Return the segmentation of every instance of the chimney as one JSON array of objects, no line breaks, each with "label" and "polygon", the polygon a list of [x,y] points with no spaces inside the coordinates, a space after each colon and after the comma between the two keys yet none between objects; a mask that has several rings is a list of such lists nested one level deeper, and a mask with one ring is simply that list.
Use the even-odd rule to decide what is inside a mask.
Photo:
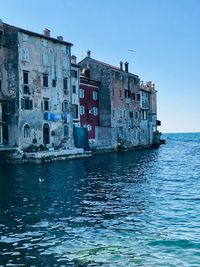
[{"label": "chimney", "polygon": [[63,36],[57,36],[57,38],[59,41],[63,41]]},{"label": "chimney", "polygon": [[152,87],[152,82],[150,81],[149,80],[146,84],[146,85],[150,90]]},{"label": "chimney", "polygon": [[43,32],[44,36],[49,37],[50,37],[50,30],[46,28],[43,30]]},{"label": "chimney", "polygon": [[90,58],[91,56],[91,51],[89,49],[87,52],[87,57]]},{"label": "chimney", "polygon": [[124,63],[125,68],[125,72],[129,73],[128,72],[128,67],[129,63],[127,62]]},{"label": "chimney", "polygon": [[72,55],[71,58],[71,62],[72,64],[76,64],[76,59],[77,59],[75,55]]},{"label": "chimney", "polygon": [[123,63],[124,62],[120,61],[120,70],[123,71]]}]

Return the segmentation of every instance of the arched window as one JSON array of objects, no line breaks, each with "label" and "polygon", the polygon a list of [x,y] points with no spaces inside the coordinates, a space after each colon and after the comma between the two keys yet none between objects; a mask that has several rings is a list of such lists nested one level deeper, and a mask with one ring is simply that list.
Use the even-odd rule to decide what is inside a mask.
[{"label": "arched window", "polygon": [[25,124],[24,127],[24,138],[30,138],[30,126],[27,124]]},{"label": "arched window", "polygon": [[69,129],[67,125],[64,125],[64,136],[66,139],[69,135]]}]

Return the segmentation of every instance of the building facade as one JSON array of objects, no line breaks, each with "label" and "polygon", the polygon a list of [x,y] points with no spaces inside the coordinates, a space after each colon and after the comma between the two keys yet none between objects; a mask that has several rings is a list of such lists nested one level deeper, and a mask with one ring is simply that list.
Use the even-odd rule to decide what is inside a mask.
[{"label": "building facade", "polygon": [[80,78],[80,117],[81,127],[86,128],[87,128],[88,132],[88,139],[90,140],[95,139],[95,135],[96,127],[99,126],[99,84],[97,81],[93,80],[90,79],[89,71],[88,69],[84,69],[82,74]]},{"label": "building facade", "polygon": [[55,38],[51,38],[49,29],[45,29],[43,34],[34,33],[20,28],[3,23],[0,26],[0,142],[1,146],[16,147],[24,149],[31,145],[53,147],[55,148],[60,146],[73,147],[73,127],[71,111],[71,65],[70,58],[72,44],[63,40],[62,35]]},{"label": "building facade", "polygon": [[71,82],[72,104],[72,108],[73,126],[76,127],[80,127],[80,100],[79,96],[80,80],[80,73],[81,67],[76,64],[76,58],[73,54],[71,57]]},{"label": "building facade", "polygon": [[[128,67],[128,62],[124,63],[120,62],[120,66],[116,67],[92,58],[89,50],[86,57],[78,64],[85,68],[89,68],[91,78],[100,82],[99,95],[99,131],[97,135],[98,142],[106,145],[116,146],[119,142],[123,143],[125,147],[146,146],[154,145],[153,135],[157,132],[156,117],[157,119],[156,110],[156,94],[155,87],[150,83],[142,87],[138,76],[129,72]],[[105,140],[100,140],[102,136]]]}]

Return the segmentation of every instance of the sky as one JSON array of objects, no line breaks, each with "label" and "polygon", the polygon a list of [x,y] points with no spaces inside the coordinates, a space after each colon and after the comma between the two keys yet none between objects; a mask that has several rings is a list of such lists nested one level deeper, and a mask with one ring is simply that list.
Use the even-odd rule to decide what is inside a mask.
[{"label": "sky", "polygon": [[72,53],[77,56],[78,61],[83,59],[87,50],[91,50],[91,57],[119,67],[119,61],[129,61],[129,71],[138,75],[143,82],[150,81],[156,84],[158,107],[158,118],[163,125],[158,129],[163,133],[170,132],[200,132],[200,14],[200,0],[194,0],[84,0],[39,0],[0,0],[0,18],[3,22],[36,32],[42,33],[44,28],[50,29],[52,38],[62,34],[65,41],[73,42]]}]

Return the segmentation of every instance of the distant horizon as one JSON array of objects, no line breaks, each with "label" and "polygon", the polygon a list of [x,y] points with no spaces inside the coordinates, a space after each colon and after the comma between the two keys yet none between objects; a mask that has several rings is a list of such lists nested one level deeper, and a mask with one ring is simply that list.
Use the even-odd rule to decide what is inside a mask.
[{"label": "distant horizon", "polygon": [[188,134],[199,133],[200,135],[200,131],[194,132],[196,131],[190,132],[192,131],[188,132],[160,132],[163,134]]}]

